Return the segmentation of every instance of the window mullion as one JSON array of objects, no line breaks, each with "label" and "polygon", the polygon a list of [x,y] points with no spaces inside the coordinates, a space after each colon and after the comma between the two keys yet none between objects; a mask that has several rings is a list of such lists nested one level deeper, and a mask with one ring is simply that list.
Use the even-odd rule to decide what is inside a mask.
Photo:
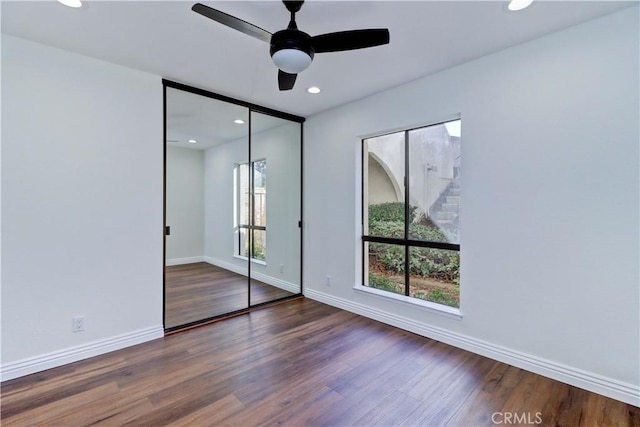
[{"label": "window mullion", "polygon": [[409,202],[410,198],[410,188],[409,179],[410,175],[409,166],[409,132],[405,130],[404,135],[405,172],[404,182],[405,190],[405,219],[404,223],[405,265],[405,295],[409,297],[410,283],[410,267],[409,246],[407,242],[409,238],[409,223],[410,207]]},{"label": "window mullion", "polygon": [[[252,121],[253,113],[251,109],[248,110],[248,131],[247,156],[248,163],[247,168],[249,176],[248,183],[249,195],[248,193],[249,211],[247,214],[247,219],[249,223],[249,226],[253,225],[253,218],[252,214],[253,210],[253,173],[252,150],[252,142],[253,126]],[[249,228],[247,231],[248,246],[247,253],[247,306],[251,308],[252,292],[251,280],[252,272],[253,244],[253,231]]]},{"label": "window mullion", "polygon": [[255,238],[253,226],[255,226],[255,162],[250,161],[250,165],[249,170],[250,178],[249,182],[250,188],[250,217],[249,222],[251,239],[250,242],[250,258],[253,259],[255,258],[254,249],[255,242]]}]

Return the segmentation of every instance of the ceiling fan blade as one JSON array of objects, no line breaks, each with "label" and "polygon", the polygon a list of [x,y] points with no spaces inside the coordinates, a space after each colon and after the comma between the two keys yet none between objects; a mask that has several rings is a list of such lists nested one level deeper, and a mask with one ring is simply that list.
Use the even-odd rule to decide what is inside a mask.
[{"label": "ceiling fan blade", "polygon": [[294,86],[298,74],[290,74],[283,71],[279,69],[278,76],[278,84],[281,91],[291,90]]},{"label": "ceiling fan blade", "polygon": [[196,3],[192,8],[193,11],[217,22],[251,36],[269,43],[271,39],[272,34],[265,30],[252,24],[218,10],[214,9],[200,3]]},{"label": "ceiling fan blade", "polygon": [[361,30],[355,30],[322,34],[311,38],[312,45],[316,53],[333,52],[342,51],[365,48],[388,44],[389,42],[389,33],[388,29],[363,29]]}]

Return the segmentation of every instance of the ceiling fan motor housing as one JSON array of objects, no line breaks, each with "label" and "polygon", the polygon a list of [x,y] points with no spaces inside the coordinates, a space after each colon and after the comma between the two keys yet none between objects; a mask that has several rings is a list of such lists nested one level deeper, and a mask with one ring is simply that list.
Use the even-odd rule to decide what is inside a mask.
[{"label": "ceiling fan motor housing", "polygon": [[296,74],[302,71],[308,67],[313,59],[315,52],[312,45],[310,36],[305,32],[295,29],[286,29],[274,33],[271,39],[270,46],[270,53],[273,60],[280,70],[292,74]]},{"label": "ceiling fan motor housing", "polygon": [[305,1],[287,1],[283,0],[283,4],[284,3],[286,8],[292,13],[297,13],[301,8],[304,2]]}]

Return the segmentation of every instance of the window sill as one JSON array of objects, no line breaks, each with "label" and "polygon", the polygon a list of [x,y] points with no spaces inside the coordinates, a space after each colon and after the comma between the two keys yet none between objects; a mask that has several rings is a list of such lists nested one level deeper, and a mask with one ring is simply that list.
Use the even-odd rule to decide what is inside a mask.
[{"label": "window sill", "polygon": [[[255,259],[251,259],[251,262],[257,264],[265,266],[268,264],[264,261],[259,260]],[[249,258],[243,256],[237,255],[233,255],[234,258],[239,259],[246,261],[250,260],[249,259]]]},{"label": "window sill", "polygon": [[459,320],[463,318],[463,316],[460,309],[415,298],[380,290],[373,288],[360,285],[356,285],[354,289],[359,292],[377,296],[385,299],[389,299],[405,303],[415,307],[421,307],[432,313]]}]

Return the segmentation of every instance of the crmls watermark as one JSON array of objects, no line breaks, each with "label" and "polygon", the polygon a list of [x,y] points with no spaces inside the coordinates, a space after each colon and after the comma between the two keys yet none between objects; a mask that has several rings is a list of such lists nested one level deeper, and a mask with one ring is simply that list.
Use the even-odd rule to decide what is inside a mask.
[{"label": "crmls watermark", "polygon": [[535,413],[529,412],[494,412],[491,417],[492,422],[499,425],[502,424],[508,425],[511,424],[515,424],[524,425],[522,424],[537,425],[542,424],[542,412],[536,412]]}]

